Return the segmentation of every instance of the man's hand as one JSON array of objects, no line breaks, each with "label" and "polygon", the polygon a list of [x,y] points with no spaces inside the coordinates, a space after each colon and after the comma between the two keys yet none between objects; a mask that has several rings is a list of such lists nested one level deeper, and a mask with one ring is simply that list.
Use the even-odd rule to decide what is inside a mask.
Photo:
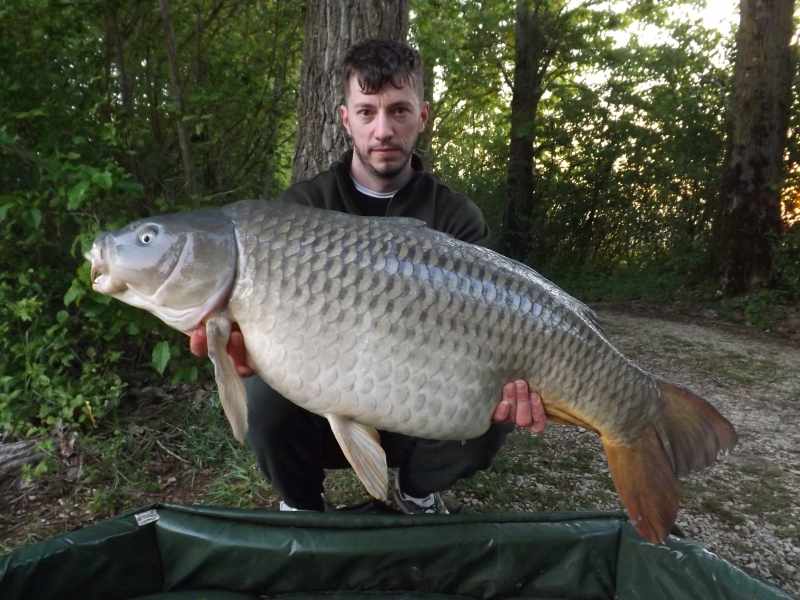
[{"label": "man's hand", "polygon": [[[251,377],[255,372],[247,365],[244,340],[238,325],[234,323],[232,327],[230,338],[227,345],[227,351],[234,363],[235,370],[240,377]],[[190,351],[196,356],[203,357],[208,355],[208,348],[205,324],[201,324],[192,333],[190,337]]]},{"label": "man's hand", "polygon": [[538,394],[530,392],[526,381],[518,380],[506,384],[503,389],[502,398],[493,415],[493,423],[509,423],[528,428],[532,433],[540,434],[545,428],[547,420],[541,399]]}]

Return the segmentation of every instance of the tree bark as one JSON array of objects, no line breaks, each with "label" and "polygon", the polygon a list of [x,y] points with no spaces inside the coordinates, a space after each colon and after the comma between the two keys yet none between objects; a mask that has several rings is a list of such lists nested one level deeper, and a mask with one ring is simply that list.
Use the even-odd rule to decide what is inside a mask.
[{"label": "tree bark", "polygon": [[120,95],[122,102],[122,106],[125,113],[125,118],[129,118],[133,111],[133,85],[127,67],[124,46],[125,41],[118,25],[117,18],[117,12],[114,10],[105,15],[105,19],[107,35],[113,46],[114,54],[114,61],[119,74],[120,90]]},{"label": "tree bark", "polygon": [[511,107],[511,121],[506,198],[503,222],[503,234],[501,252],[522,262],[528,257],[532,245],[534,180],[533,173],[535,123],[539,102],[544,91],[543,82],[555,51],[555,46],[546,32],[546,21],[550,16],[544,2],[521,2],[517,9],[517,16],[515,36],[515,65]]},{"label": "tree bark", "polygon": [[[125,49],[126,37],[120,29],[117,10],[115,9],[105,15],[105,23],[107,42],[113,49],[113,62],[118,73],[119,91],[122,107],[122,112],[116,116],[118,130],[124,140],[123,154],[121,158],[126,168],[132,175],[135,181],[140,182],[145,180],[135,148],[135,137],[128,126],[135,121],[135,78],[128,67]],[[134,13],[133,19],[140,18],[138,13]],[[110,55],[108,67],[110,75],[111,59]],[[112,116],[108,115],[108,123]]]},{"label": "tree bark", "polygon": [[338,109],[343,102],[341,63],[347,50],[352,44],[371,37],[405,41],[408,22],[408,0],[307,0],[305,17],[303,59],[292,182],[297,182],[308,178],[325,169],[341,155],[349,146],[345,131],[340,120]]},{"label": "tree bark", "polygon": [[433,60],[423,60],[424,101],[429,102],[429,114],[425,129],[420,135],[417,144],[417,149],[421,157],[425,171],[432,171],[434,160],[432,153],[432,143],[434,136],[434,129],[437,116],[436,111],[436,107],[433,96],[435,80],[435,74]]},{"label": "tree bark", "polygon": [[740,23],[736,39],[736,55],[731,95],[727,145],[723,165],[723,175],[712,235],[712,265],[716,282],[726,295],[737,295],[753,292],[770,281],[773,275],[771,246],[774,238],[782,229],[780,196],[790,111],[792,79],[791,58],[794,0],[740,0]]},{"label": "tree bark", "polygon": [[169,8],[168,0],[159,0],[159,6],[164,32],[169,65],[171,85],[173,93],[173,103],[177,112],[176,117],[176,124],[186,185],[184,189],[193,209],[200,207],[196,193],[196,184],[191,153],[191,147],[186,125],[183,120],[184,112],[177,48]]}]

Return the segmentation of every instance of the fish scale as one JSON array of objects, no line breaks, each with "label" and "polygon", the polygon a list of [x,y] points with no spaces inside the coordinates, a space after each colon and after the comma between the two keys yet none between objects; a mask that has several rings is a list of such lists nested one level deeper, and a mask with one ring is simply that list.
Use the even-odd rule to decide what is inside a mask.
[{"label": "fish scale", "polygon": [[[518,378],[528,379],[544,397],[569,398],[579,402],[587,381],[580,376],[586,356],[579,349],[597,347],[594,328],[570,320],[552,296],[519,279],[520,272],[497,272],[481,255],[483,250],[466,246],[450,247],[445,236],[420,227],[392,228],[375,219],[362,219],[355,230],[347,216],[332,213],[323,218],[309,218],[301,208],[273,218],[263,217],[261,204],[253,203],[226,208],[244,242],[239,278],[265,283],[230,298],[228,309],[248,340],[248,349],[261,348],[251,362],[265,365],[263,375],[281,393],[294,399],[300,389],[314,388],[315,400],[300,399],[299,404],[322,415],[332,409],[377,428],[437,439],[463,439],[478,436],[486,430],[504,382]],[[458,419],[442,413],[437,395],[449,386],[457,386],[461,413]],[[614,364],[614,387],[622,386],[627,372],[636,368],[614,351],[606,358]],[[443,336],[451,336],[453,346],[446,361],[429,360]],[[653,416],[645,412],[621,424],[633,437]],[[588,398],[581,410],[602,426],[609,410],[595,411],[598,402]],[[391,381],[388,387],[374,385],[409,362],[414,376]],[[284,355],[297,354],[314,368],[286,369]],[[308,256],[310,288],[304,287],[295,266]],[[268,319],[278,308],[269,296],[280,297],[281,318]],[[398,408],[377,413],[371,407],[384,403]],[[396,349],[379,363],[370,357],[384,355],[389,349]],[[437,311],[426,311],[425,295]],[[433,247],[434,243],[444,244],[446,254]],[[309,304],[309,295],[321,298],[319,302]],[[347,277],[349,264],[359,268]],[[291,244],[287,234],[296,232]],[[298,347],[288,348],[290,339]]]},{"label": "fish scale", "polygon": [[305,207],[260,201],[243,201],[222,208],[144,220],[98,237],[89,253],[94,289],[149,311],[186,334],[205,323],[209,355],[214,364],[220,399],[238,441],[243,441],[248,427],[245,389],[226,350],[233,322],[242,330],[249,364],[269,385],[300,406],[326,417],[343,451],[367,489],[378,498],[386,498],[387,468],[376,428],[423,438],[459,440],[478,436],[488,429],[504,384],[522,378],[540,395],[549,419],[599,432],[615,486],[637,530],[650,541],[663,541],[678,512],[678,475],[705,467],[733,448],[737,440],[733,427],[710,404],[683,387],[640,369],[615,349],[602,332],[592,311],[526,266],[485,249],[460,242],[410,219],[365,218]]}]

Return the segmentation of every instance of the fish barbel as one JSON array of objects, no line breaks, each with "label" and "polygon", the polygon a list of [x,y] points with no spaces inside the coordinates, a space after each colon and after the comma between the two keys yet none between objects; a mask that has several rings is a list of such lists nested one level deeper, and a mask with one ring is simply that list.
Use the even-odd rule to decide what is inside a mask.
[{"label": "fish barbel", "polygon": [[732,426],[710,404],[683,387],[642,370],[611,346],[591,310],[531,269],[487,249],[463,243],[408,218],[367,218],[288,204],[248,200],[217,209],[154,217],[99,236],[89,254],[94,289],[155,314],[169,325],[188,334],[204,322],[222,404],[237,439],[243,442],[247,429],[246,393],[226,349],[232,323],[238,323],[245,341],[248,364],[273,388],[303,408],[326,417],[341,447],[370,494],[386,499],[387,467],[376,428],[431,439],[468,439],[486,432],[505,382],[523,378],[540,396],[549,419],[594,430],[601,436],[615,486],[635,527],[648,541],[663,542],[678,513],[678,476],[705,467],[734,447],[738,439]]}]

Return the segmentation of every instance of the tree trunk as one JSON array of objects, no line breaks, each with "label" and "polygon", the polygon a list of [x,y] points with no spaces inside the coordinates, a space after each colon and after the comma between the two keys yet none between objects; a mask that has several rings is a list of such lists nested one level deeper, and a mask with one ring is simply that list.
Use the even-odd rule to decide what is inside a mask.
[{"label": "tree trunk", "polygon": [[144,83],[147,91],[148,111],[149,117],[148,121],[155,150],[153,154],[152,172],[149,178],[149,188],[143,197],[149,215],[155,211],[155,204],[154,200],[166,192],[164,183],[163,170],[164,157],[168,154],[168,145],[160,111],[162,86],[160,84],[157,70],[154,66],[151,50],[147,48],[145,55],[145,62],[146,66],[143,73]]},{"label": "tree trunk", "polygon": [[515,66],[511,108],[511,121],[506,199],[503,223],[503,235],[501,251],[508,256],[523,261],[528,257],[532,245],[533,213],[533,162],[534,156],[535,122],[539,101],[544,91],[542,85],[555,49],[545,31],[544,20],[549,18],[542,2],[531,3],[523,2],[518,5],[515,38]]},{"label": "tree trunk", "polygon": [[343,102],[341,63],[347,50],[352,44],[371,37],[405,41],[408,22],[408,0],[308,0],[306,6],[303,58],[292,181],[297,182],[308,178],[325,169],[348,148],[346,133],[340,121],[338,109]]},{"label": "tree trunk", "polygon": [[[116,116],[118,130],[124,140],[122,160],[126,168],[132,175],[135,181],[140,182],[145,180],[135,148],[135,138],[130,129],[130,124],[135,122],[135,78],[128,67],[125,51],[126,37],[119,27],[117,10],[115,9],[104,16],[107,41],[113,48],[113,62],[116,66],[119,84],[119,94],[122,106],[122,112]],[[109,55],[108,69],[110,74],[111,63]],[[134,14],[133,19],[138,19],[140,15]],[[107,122],[111,123],[111,116],[108,115]]]},{"label": "tree trunk", "polygon": [[192,208],[199,208],[199,203],[196,194],[196,185],[189,137],[184,120],[184,108],[180,78],[177,48],[175,40],[174,30],[172,25],[168,0],[159,0],[159,6],[164,32],[169,65],[171,85],[173,93],[173,103],[177,112],[176,117],[176,124],[186,185],[185,189]]},{"label": "tree trunk", "polygon": [[114,60],[119,75],[120,95],[124,112],[124,118],[130,118],[133,108],[133,87],[126,63],[124,45],[124,39],[117,22],[117,12],[115,10],[105,15],[106,30],[108,38],[113,45],[114,55]]},{"label": "tree trunk", "polygon": [[753,292],[772,279],[771,241],[782,229],[780,195],[783,172],[783,156],[786,144],[790,111],[792,78],[790,41],[792,36],[794,0],[741,0],[730,108],[727,143],[719,201],[715,216],[712,241],[712,264],[716,281],[725,294],[734,295]]},{"label": "tree trunk", "polygon": [[427,60],[423,59],[424,101],[429,102],[429,116],[424,131],[421,133],[417,142],[417,149],[422,160],[424,169],[429,172],[432,171],[434,160],[432,153],[432,143],[434,136],[434,128],[437,115],[435,110],[436,108],[433,95],[435,80],[435,74],[433,60]]}]

